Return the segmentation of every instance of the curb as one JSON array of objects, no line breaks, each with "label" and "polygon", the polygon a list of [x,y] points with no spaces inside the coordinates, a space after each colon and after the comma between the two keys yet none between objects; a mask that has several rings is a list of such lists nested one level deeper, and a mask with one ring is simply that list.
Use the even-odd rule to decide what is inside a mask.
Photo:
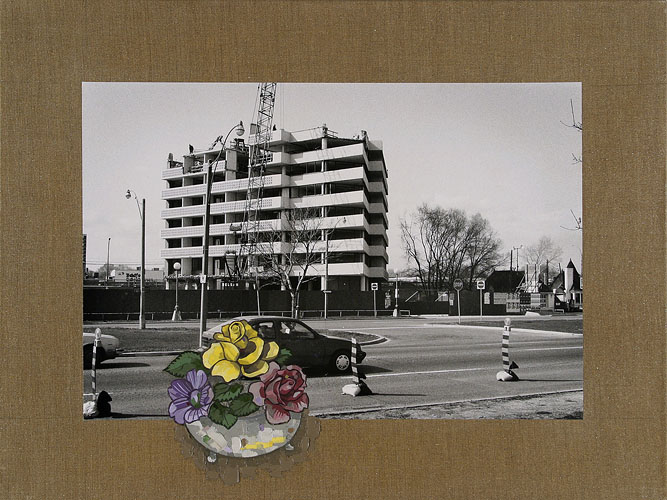
[{"label": "curb", "polygon": [[[359,332],[356,330],[352,330],[342,329],[338,331],[342,331],[352,333],[362,333],[365,335],[372,335],[378,338],[370,340],[363,342],[357,341],[360,346],[365,346],[378,344],[390,341],[387,338],[380,335],[375,334],[371,334],[364,332]],[[332,335],[328,337],[346,341],[351,340],[343,337],[339,337]]]},{"label": "curb", "polygon": [[314,412],[308,413],[312,416],[325,418],[329,415],[340,415],[364,413],[371,413],[381,411],[402,409],[425,408],[443,405],[441,406],[465,403],[470,403],[494,401],[515,399],[519,400],[524,399],[530,399],[535,397],[578,392],[583,392],[583,389],[569,389],[558,391],[553,391],[503,396],[464,400],[447,401],[432,403],[408,405],[396,405],[380,407],[373,407],[354,409]]},{"label": "curb", "polygon": [[172,351],[141,351],[125,352],[116,357],[129,357],[150,356],[161,356],[176,355],[181,354],[185,350],[176,350]]},{"label": "curb", "polygon": [[360,342],[359,345],[363,346],[374,345],[390,341],[385,337],[378,335],[377,336],[378,338],[374,340],[364,342]]}]

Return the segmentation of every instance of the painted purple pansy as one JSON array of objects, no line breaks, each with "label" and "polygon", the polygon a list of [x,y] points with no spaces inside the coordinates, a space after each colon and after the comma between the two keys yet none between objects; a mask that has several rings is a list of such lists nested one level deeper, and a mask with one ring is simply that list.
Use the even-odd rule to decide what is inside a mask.
[{"label": "painted purple pansy", "polygon": [[213,391],[208,381],[206,373],[201,370],[192,370],[187,373],[185,379],[179,379],[172,381],[168,389],[168,393],[172,401],[169,407],[169,414],[178,424],[191,423],[198,420],[202,417],[208,415],[209,409],[213,401]]}]

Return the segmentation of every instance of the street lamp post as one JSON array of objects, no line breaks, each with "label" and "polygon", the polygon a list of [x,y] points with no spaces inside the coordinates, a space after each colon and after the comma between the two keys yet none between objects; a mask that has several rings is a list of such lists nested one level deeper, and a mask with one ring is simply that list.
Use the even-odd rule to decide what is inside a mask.
[{"label": "street lamp post", "polygon": [[111,237],[108,237],[107,251],[107,255],[106,274],[106,285],[108,288],[109,280],[109,263],[110,249],[110,245]]},{"label": "street lamp post", "polygon": [[327,319],[328,315],[328,296],[330,292],[328,289],[328,267],[329,245],[329,235],[327,230],[325,233],[325,274],[324,278],[325,284],[325,290],[323,291],[324,295],[324,319]]},{"label": "street lamp post", "polygon": [[398,274],[396,274],[395,281],[396,279],[395,286],[395,307],[393,313],[393,317],[398,317],[400,316],[399,305],[399,297],[398,278]]},{"label": "street lamp post", "polygon": [[140,301],[139,324],[140,329],[145,329],[146,326],[145,321],[144,302],[145,290],[145,198],[143,198],[140,207],[138,198],[136,194],[133,190],[128,189],[125,195],[126,199],[135,198],[139,212],[142,227],[141,250],[141,264],[140,287]]},{"label": "street lamp post", "polygon": [[[212,167],[212,161],[207,162],[207,181],[205,201],[204,226],[204,235],[202,243],[203,247],[202,274],[200,280],[201,291],[200,318],[199,346],[201,349],[203,342],[203,334],[206,329],[208,306],[207,300],[208,278],[209,235],[210,229],[210,206],[213,175],[215,171]],[[230,129],[222,142],[220,140],[221,136],[216,139],[216,143],[219,142],[221,147],[220,151],[214,161],[216,170],[220,158],[225,149],[225,145],[230,134],[235,130],[238,136],[242,136],[245,132],[242,121]]]},{"label": "street lamp post", "polygon": [[178,274],[181,267],[180,263],[176,262],[173,267],[175,271],[175,306],[174,311],[172,317],[172,321],[181,321],[182,319],[178,304]]}]

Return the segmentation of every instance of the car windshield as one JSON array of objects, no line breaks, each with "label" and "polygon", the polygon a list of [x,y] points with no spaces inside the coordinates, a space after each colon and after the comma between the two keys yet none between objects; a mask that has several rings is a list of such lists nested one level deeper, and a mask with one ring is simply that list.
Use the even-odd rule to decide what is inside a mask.
[{"label": "car windshield", "polygon": [[262,321],[256,323],[252,325],[254,329],[258,332],[259,336],[266,339],[275,339],[275,333],[273,321]]},{"label": "car windshield", "polygon": [[314,333],[305,325],[294,321],[280,321],[280,330],[283,335],[292,338],[306,338],[311,339],[315,337]]}]

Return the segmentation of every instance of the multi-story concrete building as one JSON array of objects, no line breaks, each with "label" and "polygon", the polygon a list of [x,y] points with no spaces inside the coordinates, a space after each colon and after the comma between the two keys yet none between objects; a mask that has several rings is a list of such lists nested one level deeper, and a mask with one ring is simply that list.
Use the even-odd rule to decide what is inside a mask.
[{"label": "multi-story concrete building", "polygon": [[[328,290],[370,290],[370,282],[387,280],[388,210],[387,170],[385,165],[381,141],[370,139],[365,131],[352,138],[342,138],[324,126],[295,132],[274,129],[269,145],[270,157],[266,169],[260,212],[260,231],[274,232],[284,230],[284,212],[296,208],[316,209],[324,240],[317,242],[316,251],[322,253],[322,260],[309,270],[307,274],[323,278],[307,282],[308,289],[325,289],[324,276],[328,270]],[[161,173],[167,188],[161,193],[167,207],[160,214],[167,224],[161,235],[166,243],[161,255],[165,260],[165,269],[169,275],[174,275],[174,263],[180,262],[182,278],[192,287],[202,269],[206,175],[206,163],[217,159],[221,151],[218,145],[217,149],[195,150],[184,156],[182,162],[169,158],[168,168]],[[241,250],[239,235],[234,228],[242,221],[248,182],[248,148],[242,139],[236,139],[226,146],[213,176],[208,267],[210,275],[225,275],[225,255]],[[209,288],[220,288],[225,280],[219,279],[210,284]]]}]

